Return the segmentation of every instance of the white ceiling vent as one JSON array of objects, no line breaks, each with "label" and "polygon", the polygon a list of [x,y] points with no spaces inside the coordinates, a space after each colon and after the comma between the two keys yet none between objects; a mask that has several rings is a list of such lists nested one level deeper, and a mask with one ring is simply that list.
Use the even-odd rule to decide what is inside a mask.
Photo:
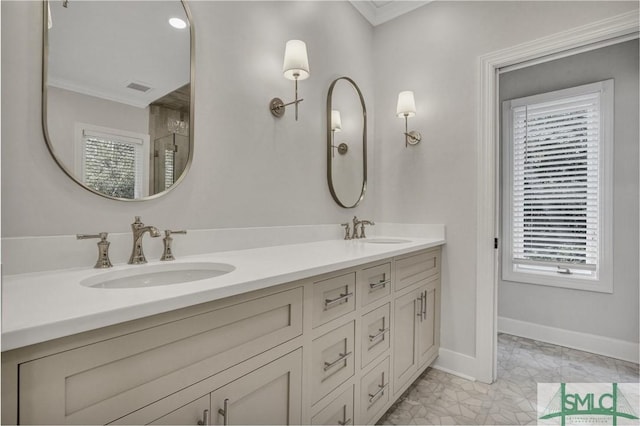
[{"label": "white ceiling vent", "polygon": [[151,87],[141,83],[132,81],[125,87],[145,93],[150,90],[151,90]]}]

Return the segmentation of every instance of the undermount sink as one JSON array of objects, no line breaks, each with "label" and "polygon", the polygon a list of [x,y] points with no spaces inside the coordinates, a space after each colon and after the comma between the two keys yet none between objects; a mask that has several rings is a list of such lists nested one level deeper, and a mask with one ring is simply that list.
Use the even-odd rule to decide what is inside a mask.
[{"label": "undermount sink", "polygon": [[176,263],[158,264],[137,266],[122,270],[104,273],[82,280],[80,284],[87,287],[108,289],[141,288],[169,285],[192,282],[212,278],[226,274],[236,269],[233,265],[219,263],[200,262],[196,263]]},{"label": "undermount sink", "polygon": [[367,238],[362,240],[362,241],[366,243],[377,244],[393,244],[410,243],[411,241],[412,240],[397,238]]}]

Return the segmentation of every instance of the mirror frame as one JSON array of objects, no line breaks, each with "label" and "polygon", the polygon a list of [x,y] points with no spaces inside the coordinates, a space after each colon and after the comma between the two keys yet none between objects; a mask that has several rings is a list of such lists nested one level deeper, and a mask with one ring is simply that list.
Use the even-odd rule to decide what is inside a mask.
[{"label": "mirror frame", "polygon": [[[329,189],[333,199],[340,206],[344,208],[355,208],[364,198],[367,185],[367,115],[366,108],[363,96],[358,86],[353,79],[343,76],[334,80],[329,87],[328,91],[326,108],[327,126],[327,177]],[[355,90],[359,97],[362,109],[363,119],[363,126],[362,130],[363,140],[363,148],[362,152],[363,158],[363,178],[360,195],[353,205],[345,205],[339,198],[336,193],[332,175],[332,168],[333,160],[332,153],[331,128],[332,95],[335,86],[340,80],[344,80],[350,83]]]},{"label": "mirror frame", "polygon": [[47,122],[47,111],[48,89],[47,79],[48,71],[49,46],[48,27],[48,8],[47,0],[43,0],[43,31],[42,40],[43,44],[42,55],[42,115],[41,119],[44,138],[48,149],[54,160],[64,173],[76,183],[88,191],[105,198],[120,201],[133,202],[150,200],[158,198],[170,192],[182,182],[189,171],[192,163],[194,148],[195,72],[195,32],[192,15],[188,5],[184,0],[179,0],[183,7],[189,23],[190,53],[190,101],[189,124],[189,153],[186,165],[180,177],[167,189],[161,192],[151,195],[135,199],[121,198],[104,194],[93,189],[84,184],[58,157],[49,136]]}]

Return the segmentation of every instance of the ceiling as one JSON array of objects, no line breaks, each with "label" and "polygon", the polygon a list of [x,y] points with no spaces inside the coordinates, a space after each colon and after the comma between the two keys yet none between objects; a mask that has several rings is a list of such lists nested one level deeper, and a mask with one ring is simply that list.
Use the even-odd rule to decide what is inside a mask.
[{"label": "ceiling", "polygon": [[411,11],[431,2],[433,0],[415,0],[409,1],[387,0],[350,0],[350,3],[374,26],[379,25]]},{"label": "ceiling", "polygon": [[[152,102],[190,82],[190,37],[189,28],[178,30],[168,24],[169,17],[179,17],[188,22],[181,1],[70,1],[65,8],[61,0],[50,0],[51,26],[48,32],[48,63],[47,84],[80,93],[143,108]],[[132,83],[139,91],[129,87]]]}]

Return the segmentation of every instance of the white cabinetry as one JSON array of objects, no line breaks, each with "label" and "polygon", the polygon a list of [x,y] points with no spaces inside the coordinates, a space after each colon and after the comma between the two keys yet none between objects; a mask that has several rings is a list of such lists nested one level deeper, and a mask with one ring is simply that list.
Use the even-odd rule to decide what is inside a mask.
[{"label": "white cabinetry", "polygon": [[373,424],[438,355],[440,312],[440,248],[435,248],[371,263],[304,280],[244,294],[3,353],[2,422],[28,424]]},{"label": "white cabinetry", "polygon": [[440,337],[439,333],[440,317],[440,251],[439,249],[402,258],[396,262],[397,287],[401,287],[394,301],[394,372],[394,391],[398,393],[405,389],[415,378],[418,371],[422,371],[424,366],[434,361],[438,354]]}]

